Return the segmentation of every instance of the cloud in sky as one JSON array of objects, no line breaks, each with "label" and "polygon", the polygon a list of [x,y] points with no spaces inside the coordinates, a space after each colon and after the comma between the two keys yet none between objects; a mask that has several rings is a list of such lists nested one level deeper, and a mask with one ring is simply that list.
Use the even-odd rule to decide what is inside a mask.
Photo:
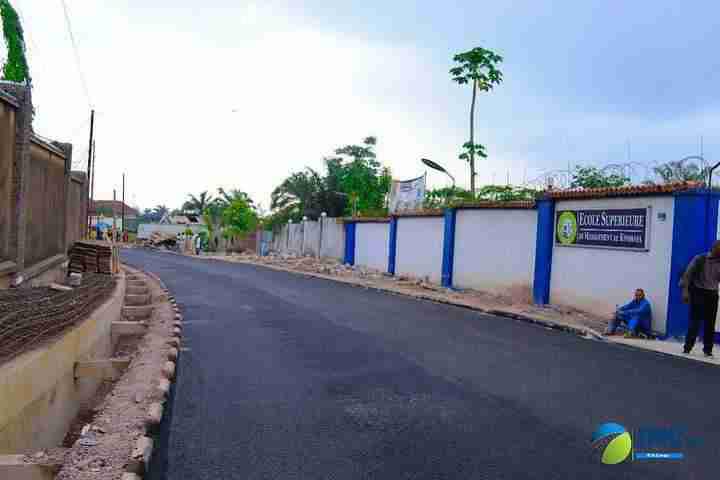
[{"label": "cloud in sky", "polygon": [[[697,152],[698,136],[704,135],[707,156],[718,150],[712,128],[718,117],[717,77],[720,73],[711,45],[719,8],[710,3],[689,7],[668,2],[458,2],[329,2],[310,0],[304,2],[207,0],[201,4],[187,0],[128,0],[121,2],[67,0],[92,100],[97,110],[97,197],[109,197],[120,184],[121,172],[128,172],[129,198],[146,208],[161,202],[178,207],[186,194],[223,187],[244,189],[267,207],[271,190],[291,172],[307,166],[319,168],[323,157],[339,146],[377,134],[379,158],[399,177],[412,177],[424,171],[418,160],[422,155],[440,161],[457,173],[458,181],[468,183],[467,167],[455,157],[467,134],[469,91],[452,83],[448,75],[453,53],[479,45],[495,48],[505,56],[505,84],[478,99],[477,140],[486,144],[491,157],[480,165],[481,181],[504,180],[508,171],[515,182],[570,164],[613,163],[626,160],[629,141],[632,160],[648,162],[671,160]],[[88,109],[58,2],[14,0],[25,21],[35,85],[36,129],[43,135],[74,142],[77,164],[85,164]],[[430,181],[441,186],[447,180],[433,172]]]}]

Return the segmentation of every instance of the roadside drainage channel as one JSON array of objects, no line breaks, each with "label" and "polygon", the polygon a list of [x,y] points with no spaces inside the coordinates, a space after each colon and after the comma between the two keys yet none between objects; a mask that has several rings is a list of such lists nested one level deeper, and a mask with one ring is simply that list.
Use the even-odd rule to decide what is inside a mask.
[{"label": "roadside drainage channel", "polygon": [[[155,441],[166,412],[166,404],[170,396],[180,349],[183,324],[179,308],[163,283],[156,277],[126,267],[124,301],[110,329],[113,358],[89,360],[75,363],[74,374],[76,378],[101,378],[103,382],[88,408],[82,409],[68,431],[63,448],[51,448],[29,455],[0,455],[0,479],[29,480],[117,478],[124,480],[138,480],[147,475]],[[145,391],[135,394],[134,401],[126,401],[129,407],[126,411],[117,408],[117,398],[128,395],[128,388],[138,384],[138,378]],[[120,418],[122,422],[111,423]]]},{"label": "roadside drainage channel", "polygon": [[115,346],[111,328],[121,313],[125,292],[125,278],[121,273],[112,294],[102,303],[60,336],[38,345],[1,366],[0,385],[2,407],[0,411],[0,478],[24,480],[53,479],[61,468],[68,449],[61,445],[64,438],[68,438],[77,419],[87,417],[86,406],[105,392],[107,382],[120,375],[126,364],[123,359],[114,358]]}]

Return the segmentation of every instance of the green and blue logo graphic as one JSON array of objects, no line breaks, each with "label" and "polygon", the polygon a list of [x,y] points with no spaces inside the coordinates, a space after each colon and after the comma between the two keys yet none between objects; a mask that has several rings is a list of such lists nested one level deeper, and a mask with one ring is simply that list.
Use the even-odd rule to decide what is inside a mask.
[{"label": "green and blue logo graphic", "polygon": [[594,451],[600,453],[600,459],[603,464],[618,464],[623,462],[632,454],[632,438],[629,432],[622,425],[615,423],[604,423],[599,426],[597,430],[593,433],[592,442]]}]

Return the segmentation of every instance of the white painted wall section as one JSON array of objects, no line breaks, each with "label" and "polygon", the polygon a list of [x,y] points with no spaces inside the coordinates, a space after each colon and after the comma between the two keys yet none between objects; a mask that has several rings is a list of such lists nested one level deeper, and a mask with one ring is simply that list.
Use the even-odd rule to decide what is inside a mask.
[{"label": "white painted wall section", "polygon": [[383,271],[387,271],[388,262],[389,240],[389,223],[356,223],[356,240],[355,265],[368,267]]},{"label": "white painted wall section", "polygon": [[321,256],[326,257],[341,259],[344,257],[344,246],[345,242],[344,225],[338,222],[336,218],[326,218],[322,220],[322,239]]},{"label": "white painted wall section", "polygon": [[428,276],[433,283],[441,283],[444,227],[444,217],[402,217],[398,218],[397,231],[396,275],[409,275],[420,278]]},{"label": "white painted wall section", "polygon": [[[649,251],[644,252],[591,248],[554,246],[551,280],[551,302],[575,307],[610,316],[616,305],[631,301],[635,288],[644,288],[652,306],[653,312],[652,329],[661,332],[666,332],[667,302],[669,291],[670,265],[672,246],[674,207],[674,197],[670,196],[623,198],[557,202],[556,211],[571,209],[623,209],[651,207],[648,216]],[[662,222],[657,216],[663,212],[667,218]]]},{"label": "white painted wall section", "polygon": [[462,209],[457,211],[455,237],[453,283],[456,287],[469,288],[513,295],[520,300],[531,301],[535,256],[537,221],[537,211],[533,209]]}]

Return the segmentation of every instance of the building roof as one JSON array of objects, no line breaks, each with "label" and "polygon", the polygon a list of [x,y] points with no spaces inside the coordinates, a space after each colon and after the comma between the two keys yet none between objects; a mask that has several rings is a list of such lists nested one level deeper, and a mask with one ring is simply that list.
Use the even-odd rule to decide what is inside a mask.
[{"label": "building roof", "polygon": [[204,221],[200,215],[191,214],[179,215],[173,215],[165,214],[159,223],[161,224],[176,225],[203,225]]},{"label": "building roof", "polygon": [[678,182],[674,183],[653,185],[633,185],[625,187],[603,188],[562,190],[551,190],[544,192],[543,197],[564,200],[577,199],[587,199],[617,197],[642,196],[657,195],[665,195],[677,192],[702,188],[704,184],[701,182]]},{"label": "building roof", "polygon": [[[123,202],[116,200],[93,200],[90,210],[90,215],[97,215],[98,210],[102,213],[109,213],[110,215],[121,216],[123,209]],[[125,217],[129,218],[138,217],[139,212],[125,203]]]}]

